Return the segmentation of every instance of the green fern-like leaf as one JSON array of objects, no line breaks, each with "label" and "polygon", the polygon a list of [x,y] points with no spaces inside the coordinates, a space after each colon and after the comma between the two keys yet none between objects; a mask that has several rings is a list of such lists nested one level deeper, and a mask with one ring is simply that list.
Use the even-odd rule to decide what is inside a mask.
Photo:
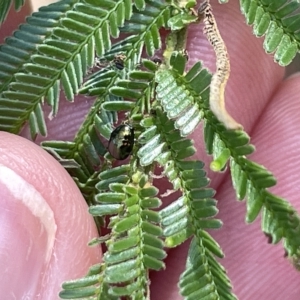
[{"label": "green fern-like leaf", "polygon": [[8,0],[4,1],[1,1],[0,4],[0,24],[4,22],[6,18],[12,3],[13,1],[14,3],[14,9],[17,11],[19,11],[24,4],[25,2],[25,0]]},{"label": "green fern-like leaf", "polygon": [[[49,34],[54,27],[58,25],[59,20],[63,17],[66,12],[72,8],[72,0],[64,0],[66,1],[61,1],[42,8],[37,12],[33,13],[30,17],[27,18],[27,23],[20,25],[19,29],[15,31],[12,37],[8,37],[5,41],[5,44],[0,46],[1,70],[0,76],[1,84],[1,91],[4,91],[11,82],[14,81],[14,75],[22,70],[24,64],[30,61],[30,56],[37,52],[36,49],[37,44],[41,44],[46,36],[49,36]],[[45,68],[44,71],[45,72],[44,77],[50,70]],[[34,69],[29,69],[29,71],[35,74]],[[35,81],[29,81],[31,84]]]},{"label": "green fern-like leaf", "polygon": [[240,0],[241,9],[246,18],[248,24],[253,26],[253,31],[256,36],[261,36],[265,35],[264,46],[267,53],[271,53],[275,52],[274,56],[274,60],[282,66],[288,65],[294,58],[300,47],[300,36],[298,32],[300,28],[300,14],[294,12],[299,10],[300,5],[298,1],[293,1],[281,0],[277,1],[269,0]]},{"label": "green fern-like leaf", "polygon": [[[38,134],[46,135],[47,132],[45,124],[44,115],[41,109],[41,97],[45,91],[44,86],[49,84],[49,77],[53,72],[53,68],[52,70],[44,66],[35,66],[30,63],[31,56],[37,53],[37,45],[41,45],[45,37],[49,36],[49,34],[68,10],[71,9],[73,4],[71,0],[66,0],[42,8],[31,16],[27,18],[27,23],[20,25],[19,29],[10,37],[5,40],[5,44],[0,47],[1,70],[0,73],[0,90],[1,94],[0,103],[0,108],[1,120],[0,129],[16,133],[20,131],[25,122],[29,121],[31,132],[33,138]],[[59,97],[59,82],[55,79],[52,86],[47,93],[47,101],[52,107],[51,117],[57,113]],[[27,74],[24,73],[26,67]],[[34,100],[39,98],[39,102]],[[25,63],[28,66],[24,67]]]},{"label": "green fern-like leaf", "polygon": [[[213,218],[217,213],[216,202],[213,198],[214,192],[212,189],[207,187],[209,181],[203,168],[204,164],[200,161],[184,160],[188,157],[194,155],[194,149],[189,140],[182,139],[173,121],[168,120],[166,115],[157,109],[155,118],[159,119],[158,128],[162,127],[162,132],[159,139],[169,145],[169,149],[161,152],[156,159],[160,163],[163,168],[163,172],[173,185],[174,190],[182,190],[183,196],[159,212],[162,219],[163,233],[165,237],[165,242],[167,247],[175,247],[187,240],[192,234],[199,247],[197,247],[199,258],[193,266],[189,266],[185,273],[182,276],[180,283],[181,294],[187,299],[202,299],[206,297],[218,298],[219,297],[226,297],[230,299],[235,299],[233,294],[231,294],[231,287],[229,279],[225,276],[224,269],[215,261],[214,256],[223,257],[222,251],[215,241],[203,230],[208,229],[216,229],[221,227],[222,223],[218,220]],[[152,144],[153,137],[147,143]],[[151,149],[147,151],[155,151]],[[194,280],[190,280],[194,276]],[[193,285],[192,290],[190,285]]]},{"label": "green fern-like leaf", "polygon": [[0,5],[0,17],[1,23],[5,20],[9,11],[9,9],[13,0],[7,1],[2,1]]},{"label": "green fern-like leaf", "polygon": [[186,269],[182,275],[181,274],[179,285],[181,293],[186,300],[201,299],[237,299],[235,295],[230,292],[232,287],[224,269],[215,258],[214,255],[221,257],[224,255],[220,252],[219,247],[209,234],[204,231],[200,231],[198,235],[202,237],[199,241],[195,237],[191,243],[187,260]]},{"label": "green fern-like leaf", "polygon": [[141,10],[145,2],[141,3],[140,5],[139,0],[137,4],[135,1],[135,7],[139,7],[135,11],[134,9],[132,18],[129,20],[121,30],[127,33],[136,34],[140,33],[138,41],[136,43],[144,43],[147,53],[150,57],[154,55],[155,50],[161,48],[161,42],[160,38],[159,29],[164,26],[166,27],[168,18],[170,14],[169,7],[165,5],[165,3],[161,1],[146,1],[147,5],[147,14],[144,13],[144,9]]},{"label": "green fern-like leaf", "polygon": [[[218,211],[216,207],[216,200],[213,199],[214,191],[207,187],[209,181],[203,168],[204,164],[199,161],[185,161],[186,158],[193,155],[195,150],[189,140],[183,139],[175,128],[174,121],[168,120],[167,116],[157,107],[154,118],[158,120],[156,127],[152,126],[140,137],[145,143],[138,153],[142,164],[151,164],[154,160],[158,161],[163,169],[163,173],[173,185],[174,191],[179,189],[183,191],[183,195],[167,207],[160,211],[161,221],[165,238],[166,247],[175,247],[187,240],[193,233],[199,245],[199,255],[201,262],[207,266],[202,270],[202,274],[205,281],[193,274],[193,280],[187,275],[183,275],[181,282],[181,293],[187,299],[201,299],[207,296],[215,297],[223,296],[233,300],[234,298],[230,291],[231,287],[229,280],[226,276],[223,269],[214,259],[212,255],[223,256],[221,249],[214,241],[203,229],[220,228],[222,223],[218,220],[213,218]],[[191,273],[192,268],[197,276],[202,268],[199,262],[191,268],[187,270],[187,274]],[[190,290],[189,284],[193,284],[193,292],[197,289],[197,298]],[[223,274],[220,281],[219,273]],[[156,130],[162,132],[156,135]],[[168,148],[163,148],[166,143]],[[146,120],[144,124],[149,123]]]},{"label": "green fern-like leaf", "polygon": [[[65,165],[68,163],[75,162],[81,166],[81,168],[74,169],[73,165],[68,169],[70,173],[77,182],[88,203],[94,203],[93,198],[96,192],[92,185],[96,183],[99,172],[105,170],[108,165],[98,157],[103,157],[107,152],[106,148],[108,141],[102,142],[99,139],[99,135],[108,140],[113,129],[113,124],[118,120],[116,112],[124,110],[126,111],[134,107],[141,108],[141,111],[149,111],[150,96],[152,92],[154,80],[154,72],[157,68],[156,64],[150,61],[144,61],[144,65],[148,67],[146,71],[134,71],[130,73],[129,80],[124,80],[118,79],[120,75],[116,70],[105,70],[99,73],[88,81],[83,89],[89,93],[96,93],[102,95],[95,102],[75,138],[73,143],[66,144],[61,142],[46,142],[42,143],[45,149],[57,157],[61,163]],[[130,101],[120,101],[130,94]],[[114,83],[115,86],[109,89]],[[116,95],[110,94],[110,92]]]},{"label": "green fern-like leaf", "polygon": [[[62,16],[58,25],[52,29],[51,35],[47,37],[43,44],[37,46],[36,54],[31,54],[31,61],[24,65],[24,70],[15,75],[17,85],[11,84],[8,91],[3,92],[2,100],[13,107],[18,98],[26,108],[26,110],[13,110],[9,118],[8,122],[3,122],[6,130],[13,132],[18,132],[29,117],[30,114],[34,115],[33,119],[40,119],[36,122],[31,122],[30,125],[37,123],[44,123],[42,114],[36,114],[36,107],[45,96],[56,94],[50,89],[56,89],[58,79],[60,80],[67,98],[72,101],[82,81],[88,67],[92,66],[94,62],[94,52],[101,56],[111,47],[110,36],[117,38],[119,34],[119,30],[108,30],[111,28],[117,28],[125,22],[125,18],[131,16],[131,4],[129,1],[125,3],[121,0],[117,2],[108,1],[99,3],[79,3],[74,5],[73,9],[66,12],[65,16]],[[43,132],[37,131],[38,126],[31,126],[33,137],[38,133],[42,134]],[[36,83],[31,86],[34,91],[29,94],[27,90],[28,81]],[[48,69],[45,75],[45,67]]]},{"label": "green fern-like leaf", "polygon": [[109,286],[105,283],[101,283],[103,284],[99,290],[99,283],[102,279],[103,275],[103,266],[102,264],[96,265],[90,268],[89,272],[85,278],[70,281],[63,283],[63,291],[60,292],[59,296],[63,299],[85,299],[88,297],[91,299],[97,299],[92,297],[96,295],[98,300],[108,300],[106,299],[114,300],[118,300],[121,298],[109,295],[108,290]]},{"label": "green fern-like leaf", "polygon": [[[175,69],[171,70],[163,70],[158,71],[156,75],[156,81],[158,84],[156,90],[157,98],[160,102],[164,110],[167,114],[168,118],[172,119],[176,119],[175,127],[179,129],[182,136],[186,136],[190,134],[197,126],[201,120],[202,117],[199,109],[195,103],[193,97],[187,89],[179,83],[181,79],[176,72]],[[174,65],[177,61],[173,61]]]},{"label": "green fern-like leaf", "polygon": [[[299,225],[300,219],[298,214],[295,209],[291,207],[287,201],[270,193],[267,188],[274,186],[276,184],[276,180],[273,175],[263,167],[249,160],[245,156],[251,154],[255,148],[249,143],[250,139],[247,134],[241,131],[231,131],[226,129],[211,113],[208,108],[209,94],[207,89],[202,92],[198,86],[194,84],[198,80],[203,77],[203,73],[207,73],[204,77],[210,80],[210,74],[206,71],[195,65],[185,77],[188,81],[186,88],[193,87],[195,91],[200,94],[199,103],[203,110],[204,126],[204,137],[208,153],[213,155],[212,169],[219,171],[223,170],[226,166],[228,160],[230,160],[230,167],[233,185],[235,189],[237,198],[241,200],[247,198],[247,209],[246,222],[253,222],[263,207],[263,215],[269,216],[262,224],[262,230],[271,236],[274,243],[278,242],[282,237],[284,246],[289,256],[299,256],[299,239],[291,238],[292,234],[290,231],[297,232],[300,230]],[[270,222],[278,224],[276,226],[269,226]],[[293,229],[289,226],[290,222],[294,224]],[[274,198],[275,197],[277,201],[269,201]]]},{"label": "green fern-like leaf", "polygon": [[[149,282],[147,269],[158,270],[165,267],[162,260],[166,255],[163,249],[163,244],[159,237],[162,232],[159,226],[160,218],[158,213],[152,210],[161,205],[161,201],[156,197],[158,190],[152,186],[148,186],[147,178],[140,175],[138,171],[131,179],[126,175],[131,168],[124,166],[109,170],[100,174],[100,181],[97,187],[101,192],[95,198],[100,204],[91,207],[91,212],[96,214],[106,212],[110,215],[114,215],[110,220],[108,226],[111,230],[110,238],[106,243],[108,250],[104,256],[104,268],[103,281],[109,285],[109,294],[116,296],[130,296],[134,299],[143,299],[143,295],[147,295],[148,286]],[[127,184],[131,181],[130,185]]]},{"label": "green fern-like leaf", "polygon": [[[241,200],[247,198],[247,207],[246,222],[253,222],[262,209],[263,215],[266,220],[262,222],[262,230],[271,236],[273,243],[277,243],[282,238],[285,249],[290,256],[299,255],[299,243],[298,239],[292,238],[290,230],[299,232],[300,217],[294,208],[285,200],[270,193],[267,188],[274,186],[276,184],[276,180],[271,172],[267,171],[264,167],[249,160],[244,156],[253,152],[255,148],[248,144],[246,135],[241,132],[228,133],[220,126],[217,130],[217,125],[214,129],[204,130],[205,134],[213,134],[215,138],[209,137],[204,138],[207,141],[214,141],[212,146],[207,147],[212,148],[212,152],[216,158],[215,161],[222,160],[222,156],[225,150],[230,152],[230,167],[233,186],[236,192],[237,198]],[[214,118],[210,121],[208,116],[206,121],[206,125],[212,126],[212,122],[217,123]],[[278,224],[276,226],[269,226],[270,222]],[[293,229],[289,226],[290,222],[294,224]],[[222,164],[229,159],[228,154]],[[234,145],[230,144],[234,139]],[[218,143],[216,148],[213,144]],[[235,135],[237,137],[232,139]]]},{"label": "green fern-like leaf", "polygon": [[[238,200],[246,198],[250,200],[246,218],[247,221],[253,221],[263,207],[267,214],[272,220],[272,224],[276,223],[279,226],[267,226],[271,221],[263,222],[262,230],[266,233],[272,236],[274,242],[278,242],[279,233],[281,233],[286,251],[290,256],[299,255],[298,250],[300,246],[297,239],[291,239],[290,227],[289,225],[291,219],[294,225],[293,230],[299,231],[299,214],[283,199],[277,198],[276,203],[268,200],[268,197],[276,197],[265,189],[277,184],[273,175],[263,167],[248,160],[245,156],[251,154],[255,148],[249,142],[250,140],[247,134],[242,131],[231,131],[226,129],[215,117],[209,110],[209,89],[206,88],[209,84],[211,76],[205,69],[202,69],[200,63],[196,63],[186,75],[182,79],[175,70],[169,71],[160,71],[166,76],[158,78],[159,83],[157,91],[163,107],[167,114],[169,108],[166,103],[174,104],[181,95],[189,95],[182,98],[180,103],[179,116],[187,111],[187,107],[194,105],[198,106],[198,112],[204,120],[204,137],[208,153],[212,154],[214,159],[211,166],[214,171],[223,171],[229,159],[232,163],[230,164],[233,184],[236,191]],[[169,117],[178,118],[177,114],[167,116]],[[163,97],[160,98],[159,92],[163,90]],[[159,89],[160,84],[165,86],[162,90]],[[169,90],[173,92],[170,93],[164,93]],[[181,82],[179,89],[179,84],[175,82]],[[186,105],[181,103],[186,101]],[[176,81],[173,79],[177,77]]]}]

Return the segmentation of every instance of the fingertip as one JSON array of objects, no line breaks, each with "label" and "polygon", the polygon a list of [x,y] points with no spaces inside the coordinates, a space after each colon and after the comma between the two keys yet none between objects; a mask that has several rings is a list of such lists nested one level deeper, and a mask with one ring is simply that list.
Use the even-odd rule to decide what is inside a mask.
[{"label": "fingertip", "polygon": [[[97,235],[97,230],[92,217],[88,213],[87,205],[80,192],[71,177],[59,164],[56,160],[38,146],[23,138],[0,131],[0,191],[1,195],[0,200],[3,208],[1,214],[2,230],[1,253],[10,253],[10,255],[3,255],[0,265],[7,270],[1,284],[1,292],[4,288],[6,293],[21,298],[25,295],[31,298],[39,295],[44,299],[56,299],[63,281],[80,277],[86,274],[90,265],[100,262],[100,248],[91,248],[87,246],[89,240]],[[18,259],[13,255],[18,248]]]}]

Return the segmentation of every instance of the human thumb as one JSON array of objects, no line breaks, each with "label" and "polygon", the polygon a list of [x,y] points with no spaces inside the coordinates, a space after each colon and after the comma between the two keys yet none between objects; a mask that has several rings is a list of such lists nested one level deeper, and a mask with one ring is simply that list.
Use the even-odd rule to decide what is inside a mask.
[{"label": "human thumb", "polygon": [[88,213],[88,208],[79,190],[67,172],[61,167],[57,161],[37,145],[21,137],[0,131],[0,267],[1,271],[0,294],[8,299],[57,299],[63,281],[78,278],[85,275],[92,264],[98,263],[101,257],[101,252],[99,247],[92,248],[87,245],[90,239],[97,235],[97,230],[92,218]]}]

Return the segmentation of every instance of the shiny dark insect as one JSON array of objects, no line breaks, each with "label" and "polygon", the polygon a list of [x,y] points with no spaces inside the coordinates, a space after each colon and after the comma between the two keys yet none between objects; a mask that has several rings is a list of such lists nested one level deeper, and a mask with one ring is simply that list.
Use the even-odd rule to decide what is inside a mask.
[{"label": "shiny dark insect", "polygon": [[120,53],[121,54],[117,54],[114,58],[113,62],[116,68],[120,70],[123,70],[124,68],[124,62],[126,58],[126,56],[124,54]]},{"label": "shiny dark insect", "polygon": [[127,158],[131,153],[134,145],[134,128],[131,126],[126,124],[122,124],[117,127],[112,131],[109,142],[108,146],[108,150],[111,155],[115,158],[119,160],[123,160]]}]

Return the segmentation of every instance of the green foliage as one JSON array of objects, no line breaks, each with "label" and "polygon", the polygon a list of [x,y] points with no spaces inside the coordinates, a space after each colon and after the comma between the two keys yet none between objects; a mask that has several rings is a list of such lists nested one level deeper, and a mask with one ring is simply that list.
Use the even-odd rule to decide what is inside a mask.
[{"label": "green foliage", "polygon": [[179,284],[182,294],[187,300],[196,299],[237,299],[235,295],[228,292],[231,288],[230,282],[223,267],[215,259],[212,253],[220,257],[224,256],[222,252],[219,251],[220,247],[206,231],[200,231],[198,235],[202,237],[198,246],[196,238],[192,240],[186,264],[186,270],[181,275]]},{"label": "green foliage", "polygon": [[14,3],[14,9],[17,11],[19,11],[24,4],[25,2],[25,0],[14,0],[16,1],[11,0],[7,0],[5,1],[1,1],[0,4],[0,25],[6,18],[10,8],[12,4],[13,1]]},{"label": "green foliage", "polygon": [[[195,0],[183,2],[145,0],[131,1],[63,0],[34,12],[0,48],[0,129],[18,134],[27,121],[33,138],[38,134],[47,136],[47,128],[43,110],[44,100],[51,108],[50,118],[55,117],[59,109],[60,90],[69,101],[74,101],[77,95],[94,96],[95,100],[72,141],[46,141],[41,145],[60,162],[73,178],[89,205],[89,212],[95,217],[100,233],[103,227],[110,232],[91,241],[91,245],[105,244],[107,250],[101,263],[91,267],[86,277],[64,283],[59,297],[66,299],[90,298],[95,299],[148,299],[150,285],[149,272],[164,269],[165,248],[175,248],[192,237],[186,267],[179,280],[179,291],[185,299],[236,299],[225,270],[217,260],[224,255],[219,245],[206,230],[220,228],[223,222],[215,217],[218,212],[216,200],[202,162],[193,158],[197,150],[189,136],[202,121],[206,151],[214,158],[210,166],[213,171],[223,171],[229,166],[237,199],[247,201],[246,221],[251,224],[260,213],[262,217],[262,231],[272,238],[274,244],[282,240],[287,254],[297,262],[300,255],[300,219],[294,208],[285,200],[271,193],[268,189],[276,184],[274,176],[266,169],[246,158],[255,150],[246,132],[228,130],[218,121],[209,109],[209,90],[211,75],[198,61],[187,71],[187,56],[184,49],[187,25],[199,21],[194,8]],[[266,35],[264,46],[267,52],[275,52],[275,60],[284,66],[290,62],[298,50],[298,14],[291,13],[300,6],[297,1],[240,0],[242,10],[257,36]],[[119,166],[107,149],[111,133],[123,120],[134,127],[136,141],[128,163]],[[150,58],[164,46],[163,41],[166,45],[162,63],[142,58],[142,53]],[[172,186],[172,190],[158,191],[156,180],[164,177]],[[161,208],[163,197],[176,192],[179,197],[168,206]],[[165,40],[161,37],[164,27],[172,31]],[[8,6],[1,5],[0,10],[3,21]],[[89,74],[95,63],[101,66],[97,72]],[[15,1],[16,9],[22,5],[23,1]]]},{"label": "green foliage", "polygon": [[[148,177],[138,172],[129,177],[130,165],[124,165],[119,167],[102,172],[99,176],[100,180],[96,187],[100,193],[95,197],[98,204],[90,207],[90,212],[94,215],[110,215],[110,221],[107,227],[111,229],[111,232],[106,240],[107,251],[104,256],[103,261],[97,275],[88,276],[84,279],[71,283],[67,283],[63,286],[64,290],[60,296],[66,299],[70,298],[82,298],[88,296],[94,296],[98,299],[113,299],[119,296],[130,296],[134,299],[142,299],[146,295],[149,284],[149,270],[158,270],[165,267],[162,261],[165,258],[166,254],[163,248],[164,244],[160,238],[162,235],[162,230],[159,225],[160,219],[159,213],[153,210],[161,205],[161,201],[157,197],[158,190],[154,186],[149,186]],[[90,288],[92,284],[95,288]]]},{"label": "green foliage", "polygon": [[[6,123],[4,118],[5,127],[0,128],[12,132],[19,132],[25,121],[29,119],[33,139],[36,134],[46,134],[45,124],[43,113],[41,113],[40,104],[44,97],[52,108],[51,113],[54,117],[57,112],[58,100],[57,86],[61,83],[67,99],[73,102],[74,94],[78,94],[78,88],[81,84],[88,67],[92,66],[94,62],[94,53],[101,57],[111,47],[110,34],[114,39],[119,36],[118,27],[122,26],[126,19],[130,18],[132,10],[130,1],[107,1],[96,4],[86,2],[73,4],[72,1],[62,1],[47,10],[56,17],[59,13],[59,23],[48,22],[53,26],[50,35],[42,39],[36,29],[44,20],[47,14],[33,18],[34,27],[26,27],[30,34],[37,38],[33,48],[30,42],[26,48],[31,54],[22,50],[22,68],[11,70],[10,76],[7,80],[11,81],[14,75],[15,82],[11,82],[6,91],[3,91],[1,100],[5,102],[5,112],[9,110],[10,112]],[[26,30],[20,27],[20,35],[24,36]],[[47,29],[42,27],[42,33]],[[0,50],[5,51],[5,45]],[[0,110],[2,116],[6,113]],[[19,40],[15,32],[15,39]]]},{"label": "green foliage", "polygon": [[265,35],[264,46],[267,53],[271,53],[275,52],[274,56],[274,60],[282,66],[289,65],[300,48],[300,35],[298,31],[300,24],[300,12],[294,13],[299,9],[300,5],[299,1],[277,0],[279,1],[267,0],[240,0],[241,11],[245,15],[247,23],[253,26],[253,31],[256,36],[260,37]]}]

